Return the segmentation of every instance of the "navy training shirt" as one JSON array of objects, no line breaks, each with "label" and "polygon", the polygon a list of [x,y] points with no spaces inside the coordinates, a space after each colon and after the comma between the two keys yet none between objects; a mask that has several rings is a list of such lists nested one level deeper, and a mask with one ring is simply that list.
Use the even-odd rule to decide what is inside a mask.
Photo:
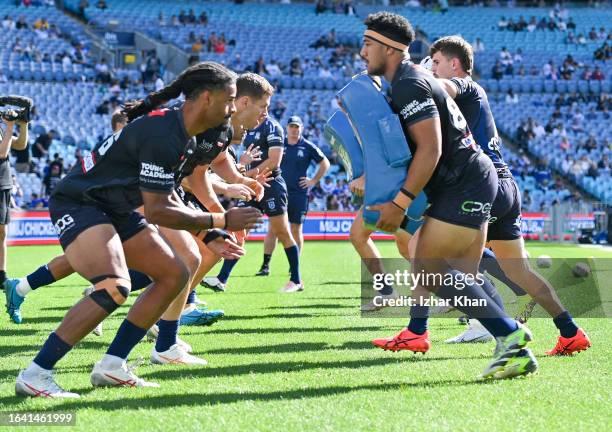
[{"label": "navy training shirt", "polygon": [[191,139],[184,128],[182,111],[178,109],[163,109],[154,111],[135,120],[119,131],[98,144],[90,154],[84,158],[81,164],[76,164],[54,189],[52,197],[78,203],[89,202],[96,203],[106,210],[116,213],[130,212],[143,204],[141,191],[160,193],[170,195],[175,187],[175,172],[186,147]]},{"label": "navy training shirt", "polygon": [[416,145],[409,137],[408,128],[413,124],[427,119],[439,117],[442,134],[442,153],[434,172],[425,187],[425,192],[430,193],[450,183],[460,176],[462,171],[477,154],[481,152],[471,134],[466,121],[456,103],[446,92],[431,74],[408,60],[404,60],[399,66],[392,80],[390,90],[390,102],[394,112],[399,115],[400,122],[412,153],[416,152]]},{"label": "navy training shirt", "polygon": [[470,78],[452,78],[450,81],[456,86],[457,90],[455,101],[463,114],[466,120],[476,142],[483,150],[487,156],[491,159],[499,173],[510,173],[507,164],[504,160],[501,151],[501,141],[496,126],[485,90],[477,83]]},{"label": "navy training shirt", "polygon": [[282,175],[286,183],[287,187],[288,193],[294,193],[307,194],[308,190],[301,187],[299,183],[301,177],[305,177],[311,162],[320,163],[325,157],[319,148],[313,143],[301,137],[297,143],[293,145],[289,145],[285,139],[284,155],[281,164]]},{"label": "navy training shirt", "polygon": [[[243,142],[245,148],[248,148],[252,144],[259,146],[262,153],[261,156],[261,161],[256,161],[251,163],[248,168],[251,169],[255,168],[269,158],[269,148],[278,147],[282,148],[284,144],[284,133],[282,128],[276,120],[268,116],[262,123],[261,125],[247,133]],[[272,176],[276,178],[282,173],[280,168],[272,171]]]}]

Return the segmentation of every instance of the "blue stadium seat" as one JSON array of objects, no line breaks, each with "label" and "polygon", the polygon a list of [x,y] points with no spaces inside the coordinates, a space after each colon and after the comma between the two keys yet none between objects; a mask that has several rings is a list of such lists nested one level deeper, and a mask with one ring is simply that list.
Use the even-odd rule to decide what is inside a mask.
[{"label": "blue stadium seat", "polygon": [[584,80],[580,80],[578,83],[578,91],[583,94],[587,94],[589,89],[589,87],[588,82]]},{"label": "blue stadium seat", "polygon": [[563,80],[559,80],[557,81],[556,82],[556,91],[560,93],[566,93],[568,90],[568,86],[567,81]]},{"label": "blue stadium seat", "polygon": [[555,85],[554,81],[550,80],[546,80],[544,83],[544,91],[547,93],[554,93],[555,91]]}]

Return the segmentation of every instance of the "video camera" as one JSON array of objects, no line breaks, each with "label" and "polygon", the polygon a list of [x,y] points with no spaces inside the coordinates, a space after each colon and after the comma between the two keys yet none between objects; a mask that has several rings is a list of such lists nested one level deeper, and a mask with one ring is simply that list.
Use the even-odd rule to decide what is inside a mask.
[{"label": "video camera", "polygon": [[11,106],[9,109],[0,109],[0,118],[6,121],[12,121],[29,122],[31,110],[33,106],[33,102],[31,98],[14,95],[8,95],[10,96],[0,97],[0,107]]}]

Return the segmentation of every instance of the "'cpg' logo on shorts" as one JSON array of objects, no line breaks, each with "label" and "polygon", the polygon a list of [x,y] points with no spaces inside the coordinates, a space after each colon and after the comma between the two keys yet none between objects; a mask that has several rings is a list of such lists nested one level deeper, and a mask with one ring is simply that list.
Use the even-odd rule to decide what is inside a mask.
[{"label": "'cpg' logo on shorts", "polygon": [[476,214],[480,213],[486,215],[490,214],[491,207],[491,203],[484,203],[473,201],[468,200],[463,202],[461,206],[462,211],[467,214]]},{"label": "'cpg' logo on shorts", "polygon": [[66,231],[75,226],[75,222],[73,218],[68,214],[67,214],[58,219],[54,226],[57,234],[60,236]]}]

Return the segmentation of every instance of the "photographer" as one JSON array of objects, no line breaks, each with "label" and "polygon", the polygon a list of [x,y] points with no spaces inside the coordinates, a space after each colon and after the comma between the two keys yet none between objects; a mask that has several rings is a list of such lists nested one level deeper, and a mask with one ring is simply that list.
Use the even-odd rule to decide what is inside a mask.
[{"label": "photographer", "polygon": [[[6,279],[6,228],[10,220],[11,193],[13,186],[9,156],[11,148],[18,150],[22,150],[27,147],[28,139],[28,134],[27,117],[12,110],[8,110],[0,113],[0,121],[6,124],[6,128],[4,132],[0,128],[0,283],[2,287]],[[17,138],[13,136],[15,124],[19,125],[19,134]]]}]

